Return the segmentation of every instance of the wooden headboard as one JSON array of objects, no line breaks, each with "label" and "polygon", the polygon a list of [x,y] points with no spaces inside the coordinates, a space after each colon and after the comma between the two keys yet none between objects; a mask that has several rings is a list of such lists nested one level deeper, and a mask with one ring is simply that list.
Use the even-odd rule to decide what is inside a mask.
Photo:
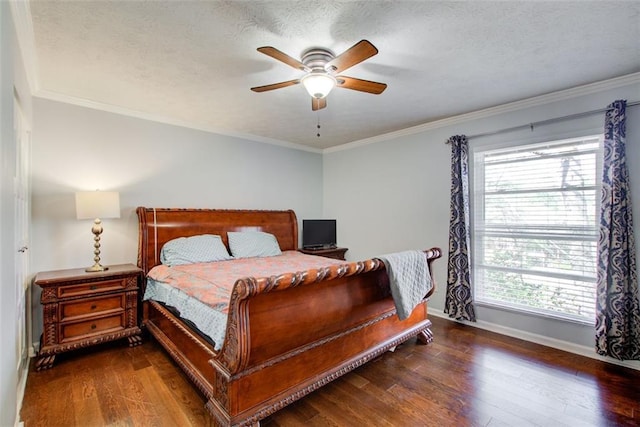
[{"label": "wooden headboard", "polygon": [[153,208],[138,207],[136,210],[139,221],[138,248],[138,266],[144,270],[145,274],[152,268],[160,263],[160,251],[163,245],[170,240],[180,237],[187,237],[200,234],[213,234],[221,236],[228,249],[227,231],[262,231],[275,235],[282,250],[296,250],[298,246],[297,218],[292,210],[279,211],[269,210],[227,210],[205,209]]}]

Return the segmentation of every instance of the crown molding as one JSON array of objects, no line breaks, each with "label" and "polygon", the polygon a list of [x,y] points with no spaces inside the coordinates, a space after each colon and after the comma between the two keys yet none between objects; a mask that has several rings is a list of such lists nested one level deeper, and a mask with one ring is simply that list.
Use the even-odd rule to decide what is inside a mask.
[{"label": "crown molding", "polygon": [[280,140],[251,134],[231,131],[224,129],[204,126],[173,118],[160,115],[147,113],[122,107],[58,93],[53,91],[39,90],[34,97],[73,105],[117,114],[160,123],[175,126],[196,130],[242,139],[252,142],[258,142],[293,149],[322,154],[322,149],[315,148]]},{"label": "crown molding", "polygon": [[38,91],[39,87],[37,58],[35,46],[35,38],[32,18],[28,1],[24,0],[11,0],[9,3],[16,33],[17,39],[23,62],[28,85],[32,95]]},{"label": "crown molding", "polygon": [[546,94],[472,112],[437,120],[401,130],[372,137],[324,149],[322,153],[328,153],[352,149],[375,143],[445,127],[516,111],[583,96],[637,83],[640,83],[640,72],[630,74],[606,80]]},{"label": "crown molding", "polygon": [[633,84],[640,83],[640,72],[602,81],[593,83],[542,95],[446,118],[429,122],[416,126],[324,149],[320,149],[284,141],[246,133],[241,133],[212,127],[208,127],[172,118],[138,111],[45,90],[38,90],[33,96],[41,98],[137,118],[182,127],[263,143],[320,154],[329,153],[352,149],[375,143],[381,142],[445,127],[525,109],[535,107],[604,91]]}]

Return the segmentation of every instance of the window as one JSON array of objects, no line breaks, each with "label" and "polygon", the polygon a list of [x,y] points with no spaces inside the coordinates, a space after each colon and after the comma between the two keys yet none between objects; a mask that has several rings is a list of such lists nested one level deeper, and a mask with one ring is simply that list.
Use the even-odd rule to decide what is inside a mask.
[{"label": "window", "polygon": [[595,318],[595,306],[597,223],[598,181],[596,172],[601,143],[599,135],[582,138],[534,144],[503,149],[475,150],[473,154],[473,270],[475,302],[531,312],[592,324]]}]

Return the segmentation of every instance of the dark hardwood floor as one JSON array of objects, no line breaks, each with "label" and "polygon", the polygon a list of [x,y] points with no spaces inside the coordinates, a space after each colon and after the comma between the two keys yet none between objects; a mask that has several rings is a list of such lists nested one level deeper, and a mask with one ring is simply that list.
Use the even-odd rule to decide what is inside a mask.
[{"label": "dark hardwood floor", "polygon": [[[415,345],[414,339],[398,347],[394,353],[387,353],[300,400],[263,421],[262,426],[569,426],[640,426],[640,372],[432,317],[435,340],[430,346]],[[152,339],[147,339],[142,346],[131,348],[122,342],[59,356],[52,370],[40,372],[30,371],[21,416],[26,427],[47,426],[205,426],[212,422],[204,407],[204,400],[178,368]]]}]

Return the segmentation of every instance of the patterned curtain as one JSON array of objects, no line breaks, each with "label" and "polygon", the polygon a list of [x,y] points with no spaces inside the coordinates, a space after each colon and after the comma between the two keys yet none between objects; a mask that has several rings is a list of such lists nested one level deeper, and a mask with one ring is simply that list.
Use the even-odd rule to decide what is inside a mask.
[{"label": "patterned curtain", "polygon": [[640,359],[640,313],[636,264],[636,256],[628,175],[625,152],[626,101],[620,99],[609,105],[605,120],[604,150],[599,239],[598,246],[596,319],[596,352],[600,354],[622,360]]},{"label": "patterned curtain", "polygon": [[469,195],[468,172],[468,141],[466,136],[462,135],[452,136],[448,141],[452,148],[451,194],[449,236],[448,275],[444,312],[449,314],[449,317],[460,320],[476,321],[470,278],[469,233]]}]

